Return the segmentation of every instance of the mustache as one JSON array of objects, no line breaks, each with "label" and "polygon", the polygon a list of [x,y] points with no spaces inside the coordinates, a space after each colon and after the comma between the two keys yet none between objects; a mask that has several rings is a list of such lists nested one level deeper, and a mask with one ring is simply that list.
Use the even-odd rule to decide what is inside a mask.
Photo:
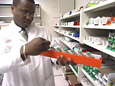
[{"label": "mustache", "polygon": [[33,20],[26,19],[25,22],[27,22],[31,23]]}]

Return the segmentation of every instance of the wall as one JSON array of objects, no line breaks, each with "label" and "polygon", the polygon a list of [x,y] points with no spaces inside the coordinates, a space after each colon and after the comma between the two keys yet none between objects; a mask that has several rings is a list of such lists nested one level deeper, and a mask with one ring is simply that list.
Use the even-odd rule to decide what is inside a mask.
[{"label": "wall", "polygon": [[[54,26],[53,28],[54,23],[53,20],[54,22],[54,17],[58,17],[59,16],[58,11],[58,0],[35,0],[36,5],[37,4],[40,4],[41,8],[41,16],[42,26],[44,26],[48,28],[52,34],[54,34],[53,30]],[[56,20],[55,19],[55,21],[56,21]]]},{"label": "wall", "polygon": [[57,9],[59,9],[59,13],[63,13],[73,10],[75,8],[74,3],[75,0],[58,0],[58,4],[59,8]]},{"label": "wall", "polygon": [[[64,13],[69,11],[73,9],[74,9],[74,5],[73,7],[74,3],[73,4],[74,0],[35,0],[36,4],[40,4],[41,8],[41,13],[42,25],[48,28],[53,35],[56,36],[55,32],[53,31],[54,27],[54,24],[58,22],[59,22],[59,16],[62,11]],[[68,4],[65,2],[70,2]]]}]

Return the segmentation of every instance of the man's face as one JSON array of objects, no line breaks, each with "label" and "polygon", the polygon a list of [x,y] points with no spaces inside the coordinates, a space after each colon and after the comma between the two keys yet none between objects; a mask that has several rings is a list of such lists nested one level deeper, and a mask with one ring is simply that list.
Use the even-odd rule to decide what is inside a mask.
[{"label": "man's face", "polygon": [[26,0],[21,0],[19,4],[16,6],[14,6],[10,7],[12,8],[13,18],[16,24],[21,27],[25,28],[29,26],[33,20],[35,11],[35,4],[32,3]]}]

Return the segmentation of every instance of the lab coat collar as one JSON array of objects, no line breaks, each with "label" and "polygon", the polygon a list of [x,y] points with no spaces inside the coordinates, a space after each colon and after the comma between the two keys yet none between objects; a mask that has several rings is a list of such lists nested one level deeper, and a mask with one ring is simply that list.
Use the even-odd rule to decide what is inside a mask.
[{"label": "lab coat collar", "polygon": [[17,32],[21,31],[21,28],[20,27],[16,25],[14,21],[13,22],[12,20],[10,25],[12,28],[11,27],[12,30]]},{"label": "lab coat collar", "polygon": [[[36,38],[36,34],[37,34],[36,28],[34,23],[33,23],[28,27],[24,29],[27,31],[28,37],[28,41],[30,41],[35,38]],[[11,22],[10,26],[13,32],[17,32],[20,33],[21,29],[21,27],[17,26],[14,21],[11,21]]]},{"label": "lab coat collar", "polygon": [[[17,26],[14,21],[11,21],[10,27],[11,26],[13,31],[20,32],[21,31],[21,27]],[[28,32],[29,32],[28,29],[29,31],[29,27],[24,29]]]}]

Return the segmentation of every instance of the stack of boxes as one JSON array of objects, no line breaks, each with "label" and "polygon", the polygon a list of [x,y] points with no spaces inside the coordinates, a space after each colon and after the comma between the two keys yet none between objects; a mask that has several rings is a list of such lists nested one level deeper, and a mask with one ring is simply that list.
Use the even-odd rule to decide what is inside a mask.
[{"label": "stack of boxes", "polygon": [[109,33],[108,42],[109,42],[107,48],[108,49],[114,51],[115,51],[115,33]]}]

